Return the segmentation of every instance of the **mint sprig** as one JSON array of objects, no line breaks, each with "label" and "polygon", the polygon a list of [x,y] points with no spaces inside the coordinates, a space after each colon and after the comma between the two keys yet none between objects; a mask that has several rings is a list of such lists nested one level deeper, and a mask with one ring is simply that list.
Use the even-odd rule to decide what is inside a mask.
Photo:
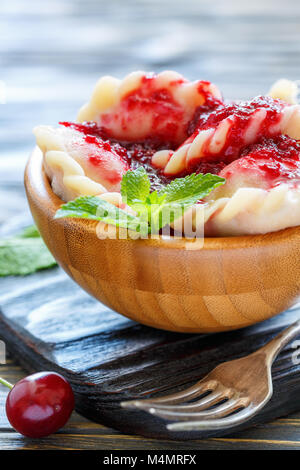
[{"label": "mint sprig", "polygon": [[47,248],[35,226],[32,226],[27,228],[21,233],[16,236],[0,240],[0,276],[19,275],[25,275],[30,274],[38,270],[52,267],[56,265],[56,261],[55,260]]},{"label": "mint sprig", "polygon": [[206,174],[197,174],[193,173],[183,178],[178,178],[174,180],[169,184],[164,187],[160,193],[161,196],[165,194],[165,203],[174,203],[179,204],[182,206],[188,205],[189,206],[194,204],[208,195],[211,191],[225,182],[225,179],[213,174],[208,173]]},{"label": "mint sprig", "polygon": [[61,206],[54,218],[69,217],[85,218],[99,221],[138,232],[144,236],[150,233],[158,233],[164,226],[182,216],[184,212],[198,201],[204,198],[215,188],[225,183],[225,179],[213,174],[192,174],[185,177],[176,179],[159,191],[150,192],[150,181],[144,168],[140,167],[134,170],[130,170],[122,177],[121,188],[122,200],[135,211],[136,215],[132,215],[125,211],[120,209],[96,196],[82,196]]},{"label": "mint sprig", "polygon": [[55,218],[61,218],[65,217],[72,218],[81,218],[99,221],[138,232],[144,235],[148,233],[148,228],[145,229],[145,225],[140,218],[133,215],[96,196],[81,196],[72,201],[62,205],[55,215]]}]

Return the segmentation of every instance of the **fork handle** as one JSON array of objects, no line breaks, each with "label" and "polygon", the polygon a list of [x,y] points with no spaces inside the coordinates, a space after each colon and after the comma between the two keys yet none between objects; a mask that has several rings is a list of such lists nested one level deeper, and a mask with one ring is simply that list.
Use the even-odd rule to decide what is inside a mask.
[{"label": "fork handle", "polygon": [[269,362],[272,364],[275,359],[279,353],[293,338],[297,337],[300,333],[300,320],[298,320],[289,327],[284,330],[276,336],[269,342],[258,351],[261,352],[265,352],[267,356]]}]

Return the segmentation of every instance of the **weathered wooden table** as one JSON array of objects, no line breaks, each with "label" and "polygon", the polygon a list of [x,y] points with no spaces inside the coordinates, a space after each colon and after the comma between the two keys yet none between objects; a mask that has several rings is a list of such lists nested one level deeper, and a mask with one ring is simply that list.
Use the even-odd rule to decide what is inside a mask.
[{"label": "weathered wooden table", "polygon": [[[102,73],[122,76],[135,69],[157,70],[174,69],[185,74],[190,79],[203,78],[217,83],[227,97],[245,98],[265,92],[273,81],[282,76],[298,80],[300,76],[299,52],[300,46],[300,3],[296,0],[254,0],[248,3],[235,0],[184,0],[125,0],[84,0],[63,0],[39,1],[11,0],[0,5],[0,79],[6,86],[6,99],[0,95],[0,117],[0,224],[12,225],[28,211],[22,184],[22,175],[27,156],[34,144],[31,128],[38,123],[53,124],[60,120],[73,119],[78,108],[88,96],[95,81]],[[163,450],[204,449],[300,449],[300,413],[223,438],[189,442],[162,441],[125,435],[86,420],[75,413],[65,428],[55,435],[36,441],[24,438],[12,430],[5,417],[4,408],[6,390],[0,388],[0,449],[147,449]],[[0,374],[12,383],[26,374],[10,356],[5,365],[0,366]]]}]

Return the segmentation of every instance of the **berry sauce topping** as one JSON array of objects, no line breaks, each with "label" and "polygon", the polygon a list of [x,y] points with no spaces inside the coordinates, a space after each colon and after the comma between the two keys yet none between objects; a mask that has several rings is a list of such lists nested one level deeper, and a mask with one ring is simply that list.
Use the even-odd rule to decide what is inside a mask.
[{"label": "berry sauce topping", "polygon": [[[204,130],[212,127],[216,127],[220,122],[230,116],[234,117],[240,129],[243,130],[247,125],[249,119],[257,109],[265,108],[267,112],[267,115],[265,124],[269,126],[271,124],[276,124],[280,118],[280,114],[283,108],[286,104],[279,100],[274,100],[273,98],[266,96],[258,96],[252,100],[243,102],[226,104],[222,103],[216,103],[217,107],[213,110],[209,107],[206,111],[204,106],[199,107],[193,120],[194,128],[190,122],[189,133],[190,135],[200,129]],[[263,134],[264,129],[261,130]]]},{"label": "berry sauce topping", "polygon": [[[70,127],[75,130],[83,134],[85,142],[89,144],[95,144],[98,148],[117,154],[128,166],[128,168],[134,169],[140,166],[144,166],[148,174],[151,184],[152,189],[158,189],[169,182],[171,179],[166,177],[161,170],[154,168],[151,164],[151,160],[154,153],[159,150],[172,148],[171,143],[163,143],[158,137],[149,138],[141,142],[120,142],[110,137],[105,129],[92,122],[80,124],[69,122],[58,123],[66,127]],[[100,163],[101,157],[97,154],[89,156],[89,162],[96,167]]]},{"label": "berry sauce topping", "polygon": [[191,164],[186,172],[184,176],[191,173],[195,172],[196,173],[201,173],[205,174],[207,173],[216,174],[218,175],[223,168],[228,164],[222,161],[216,162],[203,161],[199,161],[195,165]]},{"label": "berry sauce topping", "polygon": [[[151,134],[162,142],[170,142],[174,145],[178,145],[178,137],[181,135],[182,123],[184,119],[184,111],[181,105],[175,101],[171,93],[168,89],[164,88],[157,89],[154,85],[156,79],[154,75],[149,74],[142,77],[142,86],[130,92],[122,98],[118,112],[105,114],[102,115],[102,123],[105,129],[110,129],[114,122],[120,122],[121,127],[124,132],[128,130],[132,124],[132,119],[137,120],[142,116],[151,121]],[[179,85],[179,81],[174,81],[172,86],[175,87]]]},{"label": "berry sauce topping", "polygon": [[193,119],[188,126],[188,132],[190,136],[190,140],[194,139],[200,130],[205,130],[211,128],[215,128],[225,119],[230,118],[231,122],[230,128],[226,135],[223,146],[220,150],[220,154],[211,154],[209,148],[210,140],[208,139],[207,145],[203,149],[206,160],[207,159],[219,160],[223,158],[228,163],[239,157],[241,150],[244,146],[244,140],[247,129],[252,119],[255,119],[256,112],[263,109],[266,110],[265,116],[258,126],[257,135],[257,140],[263,137],[272,137],[274,134],[274,126],[280,121],[282,114],[282,110],[287,104],[267,96],[258,96],[252,100],[243,102],[226,104],[220,102],[215,109],[200,107],[198,108]]},{"label": "berry sauce topping", "polygon": [[[178,147],[174,143],[172,129],[163,135],[159,134],[138,142],[120,141],[112,137],[106,128],[98,126],[95,122],[78,123],[60,122],[63,126],[72,128],[82,134],[86,143],[96,145],[100,151],[88,156],[90,163],[96,167],[101,164],[101,151],[110,153],[123,162],[125,169],[135,168],[141,165],[145,167],[151,181],[152,189],[158,189],[176,177],[182,177],[193,172],[219,174],[231,161],[241,159],[239,171],[251,168],[257,171],[270,181],[287,179],[300,178],[300,142],[283,135],[271,135],[270,130],[280,120],[282,109],[287,104],[269,97],[260,96],[248,102],[225,104],[208,94],[205,104],[198,108],[193,118],[188,125],[188,132],[190,139],[201,130],[215,127],[222,121],[230,116],[233,120],[233,124],[226,136],[226,142],[222,152],[212,161],[209,156],[190,161],[189,166],[182,173],[170,176],[164,175],[162,169],[154,168],[151,163],[152,156],[158,150],[174,150]],[[156,105],[162,102],[166,113],[171,112],[171,108],[166,105],[168,101],[164,90],[145,96],[141,95],[141,91],[137,90],[126,98],[126,106],[131,107],[140,106],[144,107]],[[266,115],[259,125],[256,143],[245,147],[244,138],[249,121],[258,109],[266,109]],[[204,95],[206,83],[201,81]],[[152,76],[142,78],[151,82]]]},{"label": "berry sauce topping", "polygon": [[252,145],[244,149],[241,155],[240,162],[241,168],[250,169],[256,171],[263,175],[265,180],[269,181],[270,185],[277,185],[283,181],[288,182],[294,181],[299,183],[300,175],[300,141],[297,141],[287,136],[281,135],[272,139],[262,138],[260,142]]},{"label": "berry sauce topping", "polygon": [[[187,126],[187,135],[190,136],[194,134],[199,128],[203,128],[200,122],[202,120],[204,124],[208,117],[214,112],[218,112],[219,109],[224,109],[225,105],[224,102],[216,98],[210,93],[205,88],[211,83],[206,81],[201,81],[198,86],[198,90],[200,94],[202,94],[205,98],[205,103],[202,105],[197,107],[193,117],[190,121]],[[209,124],[211,125],[207,127],[209,127],[213,124]]]}]

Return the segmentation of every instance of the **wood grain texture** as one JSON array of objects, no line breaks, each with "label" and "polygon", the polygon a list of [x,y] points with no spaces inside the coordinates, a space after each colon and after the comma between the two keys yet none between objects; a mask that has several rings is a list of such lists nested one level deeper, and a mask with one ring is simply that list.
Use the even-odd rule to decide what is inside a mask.
[{"label": "wood grain texture", "polygon": [[[214,438],[189,441],[174,441],[163,439],[144,438],[123,433],[90,421],[74,412],[70,420],[63,429],[51,436],[37,440],[26,438],[15,432],[9,424],[3,411],[7,392],[6,388],[0,386],[0,450],[101,450],[112,451],[117,449],[122,450],[168,450],[172,451],[189,450],[198,450],[257,449],[283,449],[300,450],[299,434],[300,420],[300,413],[294,413],[293,418],[283,418],[267,424],[256,425],[250,429],[221,438]],[[8,358],[6,366],[1,368],[1,374],[13,383],[23,377],[24,373],[14,360]]]},{"label": "wood grain texture", "polygon": [[[256,450],[263,449],[300,450],[299,432],[300,426],[300,413],[294,413],[292,417],[279,419],[267,424],[256,425],[250,429],[221,438],[214,438],[188,441],[173,441],[164,439],[160,440],[124,434],[88,420],[74,412],[70,420],[65,427],[55,434],[46,438],[35,440],[24,437],[14,431],[9,424],[3,411],[7,392],[6,388],[0,386],[0,450],[7,450],[90,450],[140,450],[172,450],[176,451],[185,450],[207,450],[247,449]],[[25,375],[14,359],[8,359],[6,366],[1,368],[1,374],[8,380],[14,383]]]},{"label": "wood grain texture", "polygon": [[121,403],[123,407],[134,410],[139,409],[172,422],[167,426],[170,431],[216,431],[239,425],[246,422],[260,411],[272,397],[273,391],[271,368],[275,359],[285,346],[300,335],[300,319],[290,326],[282,331],[262,347],[250,354],[240,358],[220,363],[217,367],[190,387],[178,392],[160,397],[133,401],[128,401]]},{"label": "wood grain texture", "polygon": [[[197,440],[229,434],[232,438],[243,426],[216,433],[188,432],[184,433],[167,431],[163,420],[151,416],[141,411],[130,411],[120,407],[120,401],[162,396],[186,388],[205,375],[219,363],[241,357],[257,349],[277,333],[300,316],[299,308],[295,308],[270,320],[244,329],[211,335],[184,334],[158,330],[137,324],[119,315],[86,294],[57,267],[25,278],[4,278],[0,287],[0,328],[1,336],[11,353],[27,371],[55,370],[61,373],[70,381],[76,395],[76,410],[88,419],[116,429],[127,435],[135,434],[153,439],[172,440]],[[244,425],[245,427],[271,420],[276,417],[285,415],[300,408],[299,378],[300,366],[291,360],[295,350],[293,344],[289,344],[275,361],[272,371],[274,382],[274,394],[272,399],[258,415]],[[73,445],[80,443],[74,438]],[[95,427],[91,426],[90,435]]]},{"label": "wood grain texture", "polygon": [[241,328],[272,317],[292,305],[300,294],[300,228],[296,227],[264,235],[220,238],[205,238],[203,247],[202,240],[168,239],[163,238],[142,240],[122,239],[99,239],[97,235],[97,222],[80,219],[53,219],[62,202],[53,192],[42,167],[42,152],[37,148],[31,156],[25,172],[25,188],[33,217],[48,247],[61,266],[79,285],[96,298],[116,311],[140,323],[157,328],[181,332],[215,332]]}]

